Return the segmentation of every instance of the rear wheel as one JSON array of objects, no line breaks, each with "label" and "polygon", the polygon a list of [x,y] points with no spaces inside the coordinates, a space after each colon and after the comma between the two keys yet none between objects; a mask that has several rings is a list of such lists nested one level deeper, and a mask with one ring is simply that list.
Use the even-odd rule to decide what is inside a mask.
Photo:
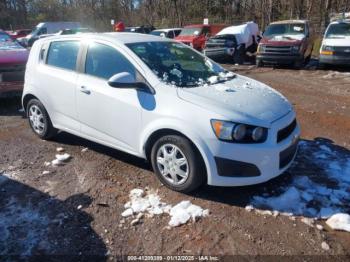
[{"label": "rear wheel", "polygon": [[32,99],[28,102],[27,107],[27,111],[26,109],[28,120],[29,118],[29,123],[32,129],[35,133],[37,135],[41,138],[44,139],[50,139],[56,135],[58,130],[54,128],[47,112],[45,108],[41,102],[36,99]]},{"label": "rear wheel", "polygon": [[169,188],[173,190],[186,193],[194,190],[200,186],[204,182],[205,174],[205,169],[204,164],[199,154],[190,141],[184,137],[176,135],[168,135],[160,138],[154,145],[151,152],[151,160],[153,168],[159,180]]}]

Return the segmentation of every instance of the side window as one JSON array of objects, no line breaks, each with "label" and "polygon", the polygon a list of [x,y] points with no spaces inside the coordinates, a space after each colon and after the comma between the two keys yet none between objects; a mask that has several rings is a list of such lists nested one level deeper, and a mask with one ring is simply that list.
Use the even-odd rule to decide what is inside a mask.
[{"label": "side window", "polygon": [[134,67],[120,52],[113,48],[109,46],[103,44],[97,43],[93,43],[89,45],[86,60],[85,69],[85,73],[89,75],[95,76],[100,78],[107,79],[118,73],[127,72],[136,77],[136,71]]},{"label": "side window", "polygon": [[56,42],[52,42],[50,45],[48,52],[46,64],[68,70],[75,70],[80,43],[77,41],[58,41]]},{"label": "side window", "polygon": [[47,28],[41,28],[38,33],[38,35],[47,34]]},{"label": "side window", "polygon": [[175,37],[179,35],[181,32],[181,30],[175,30]]},{"label": "side window", "polygon": [[173,32],[172,30],[168,32],[168,38],[172,38],[170,39],[174,38],[174,30]]}]

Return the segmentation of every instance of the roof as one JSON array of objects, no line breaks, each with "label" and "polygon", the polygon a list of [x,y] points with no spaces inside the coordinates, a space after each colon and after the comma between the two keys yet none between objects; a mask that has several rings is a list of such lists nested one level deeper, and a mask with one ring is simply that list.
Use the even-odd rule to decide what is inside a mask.
[{"label": "roof", "polygon": [[338,19],[340,20],[333,21],[329,24],[332,24],[347,23],[350,23],[350,19]]},{"label": "roof", "polygon": [[304,24],[308,23],[308,20],[284,20],[280,21],[276,21],[269,24],[289,24],[300,23],[304,23]]},{"label": "roof", "polygon": [[182,30],[182,28],[168,28],[164,29],[158,29],[151,31],[153,32],[155,31],[160,32],[158,31],[163,32],[168,32],[174,30]]},{"label": "roof", "polygon": [[122,44],[141,42],[164,41],[170,41],[169,39],[157,36],[145,34],[135,33],[113,32],[111,33],[86,33],[82,34],[66,35],[53,36],[49,38],[43,38],[46,39],[55,40],[59,40],[75,38],[82,39],[95,39],[104,40],[112,42],[116,42]]}]

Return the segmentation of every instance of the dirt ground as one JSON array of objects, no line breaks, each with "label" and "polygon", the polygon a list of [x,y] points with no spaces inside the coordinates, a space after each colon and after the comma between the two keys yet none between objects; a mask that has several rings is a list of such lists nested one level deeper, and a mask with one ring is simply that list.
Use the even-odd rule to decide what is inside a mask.
[{"label": "dirt ground", "polygon": [[[300,217],[272,216],[248,212],[245,208],[252,196],[287,183],[296,172],[318,173],[316,163],[310,163],[305,152],[299,152],[295,165],[280,177],[262,185],[236,188],[221,188],[205,186],[190,196],[170,191],[160,183],[152,172],[150,165],[143,160],[62,132],[52,141],[42,141],[33,134],[21,112],[18,98],[0,100],[0,255],[72,255],[76,256],[95,255],[96,260],[108,260],[103,256],[136,255],[241,255],[246,260],[269,258],[264,255],[291,255],[295,258],[318,260],[334,259],[345,260],[350,258],[350,233],[332,231],[323,221],[318,221],[325,229],[320,230],[301,222]],[[261,81],[278,90],[290,100],[295,107],[302,130],[302,138],[309,143],[322,143],[350,159],[350,73],[332,71],[279,69],[224,65],[229,69]],[[177,228],[166,228],[170,218],[165,215],[142,219],[142,223],[131,227],[129,219],[123,224],[121,214],[131,188],[145,188],[157,190],[162,199],[172,205],[185,199],[210,210],[210,216]],[[44,162],[54,160],[57,147],[62,147],[73,157],[66,165],[58,167],[45,167]],[[323,241],[331,247],[328,251],[321,247]],[[229,261],[233,257],[225,257]],[[51,172],[43,174],[45,170]]]}]

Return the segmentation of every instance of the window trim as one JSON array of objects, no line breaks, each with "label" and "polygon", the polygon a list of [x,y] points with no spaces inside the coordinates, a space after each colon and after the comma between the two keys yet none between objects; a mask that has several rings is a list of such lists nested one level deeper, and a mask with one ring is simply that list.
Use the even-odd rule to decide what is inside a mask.
[{"label": "window trim", "polygon": [[[45,64],[45,66],[51,67],[55,69],[64,70],[64,71],[77,73],[78,71],[79,60],[79,56],[81,52],[82,46],[82,41],[79,39],[68,39],[66,40],[54,40],[46,43],[42,45],[42,50],[45,46],[46,49],[44,57],[43,64]],[[75,69],[70,69],[59,67],[54,65],[48,64],[49,51],[52,43],[56,43],[57,42],[78,42],[79,44],[79,46],[77,56]],[[40,59],[40,55],[39,53],[39,57]]]},{"label": "window trim", "polygon": [[137,79],[141,81],[142,81],[148,86],[150,93],[154,95],[156,92],[155,90],[144,75],[144,73],[141,73],[139,69],[136,67],[140,66],[138,64],[132,57],[124,55],[121,48],[117,47],[111,43],[106,41],[96,39],[92,39],[88,41],[81,42],[81,46],[79,56],[79,64],[77,72],[78,73],[86,77],[90,77],[104,81],[108,86],[108,79],[103,78],[85,73],[86,60],[88,51],[88,48],[91,43],[96,43],[108,46],[116,50],[117,51],[127,59],[135,69],[136,80]]},{"label": "window trim", "polygon": [[80,64],[79,73],[86,76],[95,78],[108,82],[108,79],[94,75],[88,74],[85,72],[86,66],[86,61],[90,44],[94,44],[92,43],[104,45],[109,47],[117,51],[118,52],[134,67],[135,71],[136,79],[139,74],[146,82],[145,78],[139,71],[134,64],[134,63],[131,62],[129,58],[122,53],[119,49],[114,46],[101,41],[96,40],[92,40],[87,43],[84,43],[84,50],[81,57]]}]

